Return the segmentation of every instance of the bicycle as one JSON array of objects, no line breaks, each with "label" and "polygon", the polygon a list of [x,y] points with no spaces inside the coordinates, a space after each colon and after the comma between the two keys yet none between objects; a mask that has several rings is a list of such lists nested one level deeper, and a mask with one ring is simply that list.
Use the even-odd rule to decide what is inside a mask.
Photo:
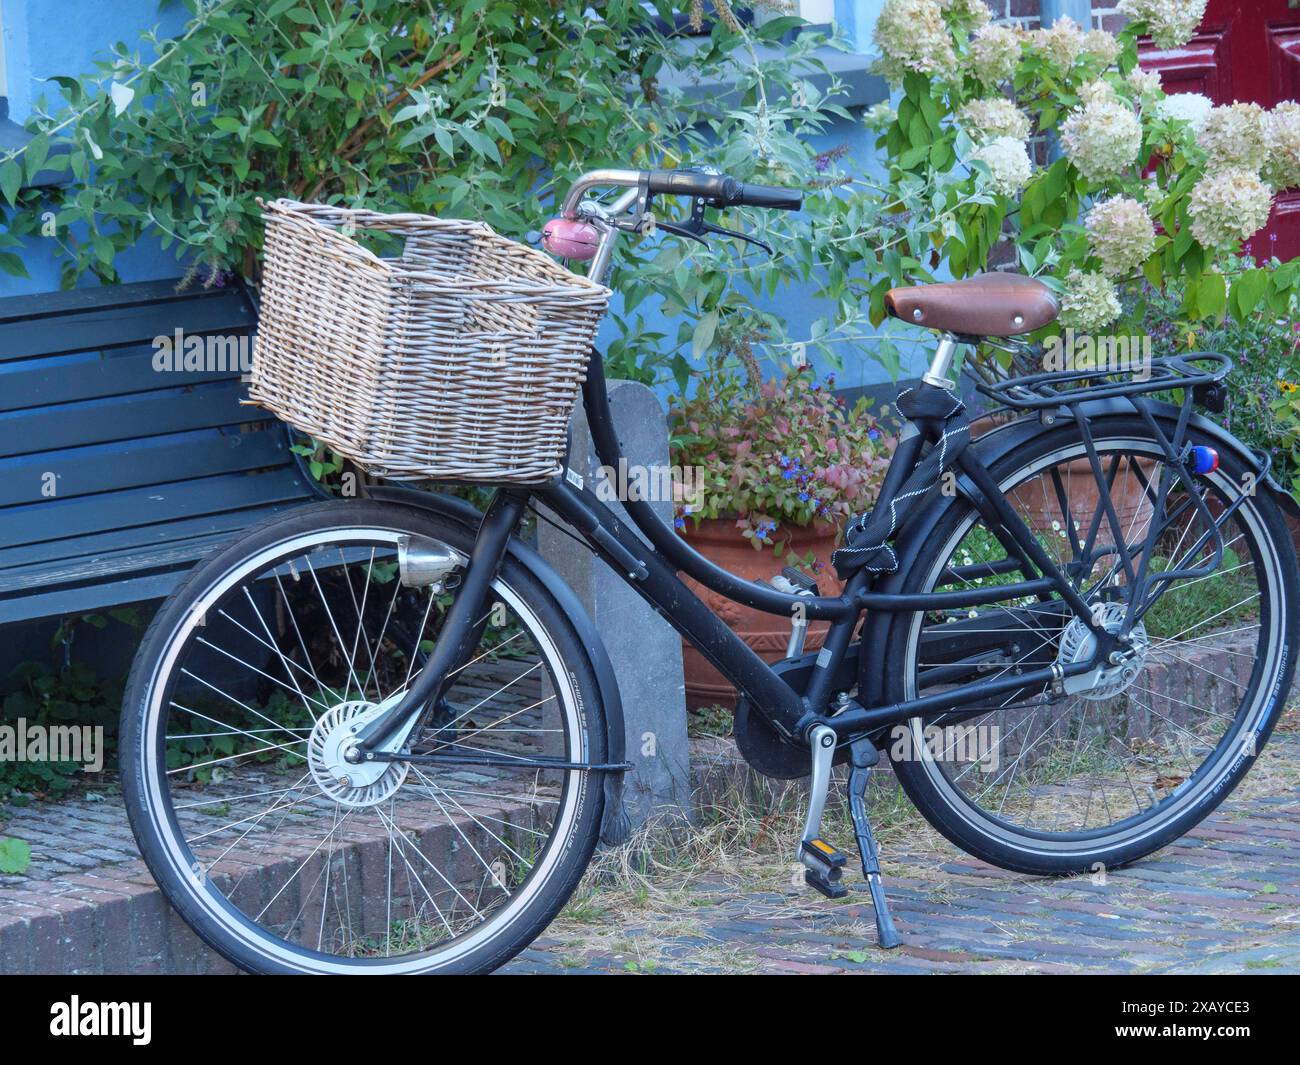
[{"label": "bicycle", "polygon": [[[628,762],[617,678],[579,601],[519,534],[522,519],[541,503],[691,642],[738,689],[737,744],[753,767],[774,778],[811,777],[809,809],[798,852],[808,885],[833,898],[845,894],[846,855],[822,837],[821,822],[834,765],[847,763],[850,812],[883,948],[897,946],[864,794],[884,748],[912,804],[947,838],[971,855],[1022,874],[1067,875],[1133,862],[1176,839],[1209,814],[1249,770],[1280,714],[1294,671],[1296,557],[1266,460],[1193,408],[1221,406],[1229,359],[1211,352],[1159,358],[1145,369],[1085,366],[980,385],[1012,415],[974,440],[952,373],[959,348],[986,340],[1008,346],[1057,317],[1052,291],[1033,279],[996,274],[890,292],[889,312],[941,335],[923,381],[899,398],[902,433],[874,509],[850,524],[835,560],[844,592],[830,597],[798,573],[779,586],[741,581],[700,556],[642,501],[626,500],[627,524],[574,473],[534,486],[500,485],[482,513],[458,499],[395,485],[374,486],[366,498],[313,505],[254,529],[197,567],[155,616],[134,663],[124,705],[120,748],[126,801],[143,856],[174,908],[211,947],[248,972],[487,972],[532,943],[570,897],[599,842],[627,837],[620,793]],[[801,192],[750,186],[709,170],[597,170],[578,180],[545,235],[546,247],[589,262],[588,277],[604,279],[619,235],[649,233],[655,196],[690,196],[690,217],[657,227],[694,240],[731,232],[706,221],[705,210],[727,207],[798,209]],[[822,648],[767,665],[683,584],[679,571],[736,603],[829,626]],[[599,356],[591,360],[581,395],[600,461],[618,469],[620,453]],[[944,755],[953,729],[997,728],[1001,764],[994,775]],[[1175,694],[1159,677],[1198,677]]]}]

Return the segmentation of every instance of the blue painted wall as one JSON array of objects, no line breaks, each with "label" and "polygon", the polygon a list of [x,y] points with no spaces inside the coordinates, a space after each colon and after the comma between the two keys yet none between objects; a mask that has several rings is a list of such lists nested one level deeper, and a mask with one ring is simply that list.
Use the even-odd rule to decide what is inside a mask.
[{"label": "blue painted wall", "polygon": [[[161,6],[158,0],[0,0],[0,45],[4,50],[7,94],[11,121],[21,124],[31,116],[42,96],[52,109],[64,102],[58,84],[45,80],[55,75],[77,75],[91,72],[95,58],[103,58],[111,45],[122,40],[134,51],[141,31],[157,26],[161,34],[173,34],[183,27],[189,16],[184,5],[176,1]],[[26,281],[0,274],[0,296],[59,289],[59,270],[52,252],[37,238],[21,254],[32,278]],[[181,271],[172,252],[163,252],[154,241],[148,241],[117,260],[124,280],[149,280],[175,276]]]}]

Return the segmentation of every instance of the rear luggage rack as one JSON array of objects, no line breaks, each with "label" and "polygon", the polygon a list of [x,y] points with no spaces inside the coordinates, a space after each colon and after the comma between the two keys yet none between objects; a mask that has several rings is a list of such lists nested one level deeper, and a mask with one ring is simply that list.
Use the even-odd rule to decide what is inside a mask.
[{"label": "rear luggage rack", "polygon": [[1104,366],[1043,373],[1017,377],[994,384],[977,382],[975,386],[979,392],[1011,408],[1028,410],[1058,407],[1087,400],[1103,399],[1182,389],[1194,389],[1197,403],[1213,408],[1221,399],[1219,383],[1233,367],[1229,356],[1213,352],[1191,352],[1186,354],[1152,359],[1149,364],[1113,369]]}]

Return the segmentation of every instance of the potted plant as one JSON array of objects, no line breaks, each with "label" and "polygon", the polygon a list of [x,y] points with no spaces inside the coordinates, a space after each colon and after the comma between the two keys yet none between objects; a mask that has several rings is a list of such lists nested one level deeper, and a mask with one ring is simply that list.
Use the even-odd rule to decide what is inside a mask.
[{"label": "potted plant", "polygon": [[[675,524],[680,534],[711,561],[747,580],[765,580],[794,565],[817,579],[822,594],[837,594],[841,587],[829,563],[846,519],[872,506],[895,442],[877,422],[864,398],[851,407],[834,393],[834,376],[819,381],[811,367],[793,367],[764,380],[754,359],[746,357],[739,367],[714,360],[699,378],[695,394],[672,401],[674,467],[691,472],[692,493],[677,500]],[[761,656],[772,662],[785,656],[791,620],[740,606],[688,580],[694,590]],[[689,645],[684,654],[688,706],[735,705],[735,690]],[[827,628],[824,623],[809,626],[806,649],[818,648]]]}]

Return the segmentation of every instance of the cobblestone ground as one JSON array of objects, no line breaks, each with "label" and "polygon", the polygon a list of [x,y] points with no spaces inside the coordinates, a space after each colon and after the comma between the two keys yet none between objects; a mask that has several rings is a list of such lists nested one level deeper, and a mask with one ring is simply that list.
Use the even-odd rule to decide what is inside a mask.
[{"label": "cobblestone ground", "polygon": [[1300,734],[1277,734],[1243,787],[1191,834],[1130,868],[1111,872],[1104,878],[1040,879],[1010,873],[969,858],[924,827],[897,825],[883,835],[886,885],[904,947],[888,953],[876,947],[874,916],[859,870],[847,899],[834,903],[793,884],[794,867],[777,856],[767,863],[734,860],[725,872],[666,869],[609,889],[590,884],[547,935],[508,967],[511,972],[675,973],[679,972],[836,973],[1300,973]]},{"label": "cobblestone ground", "polygon": [[[873,912],[858,874],[847,899],[831,903],[799,885],[791,851],[801,806],[793,794],[780,810],[737,815],[730,823],[694,830],[684,846],[649,850],[650,872],[628,873],[623,852],[608,852],[545,937],[508,966],[510,972],[670,973],[675,972],[876,973],[1001,972],[1300,973],[1300,736],[1294,707],[1258,764],[1233,796],[1189,836],[1128,869],[1110,872],[1106,878],[1039,879],[1010,874],[969,858],[936,835],[901,801],[891,800],[896,784],[882,774],[876,796],[887,886],[904,947],[888,954],[876,948]],[[167,907],[138,859],[118,796],[19,809],[1,832],[29,839],[35,858],[27,876],[0,876],[0,973],[230,972],[230,967],[202,946]]]}]

